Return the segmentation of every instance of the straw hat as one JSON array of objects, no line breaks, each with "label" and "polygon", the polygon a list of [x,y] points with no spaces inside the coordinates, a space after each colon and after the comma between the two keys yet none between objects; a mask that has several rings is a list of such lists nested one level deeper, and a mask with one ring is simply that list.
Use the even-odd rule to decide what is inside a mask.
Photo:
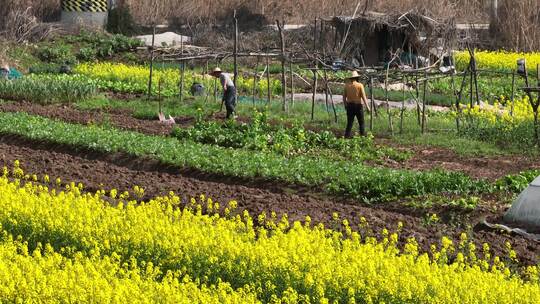
[{"label": "straw hat", "polygon": [[347,78],[350,79],[357,79],[361,77],[361,75],[356,71],[352,71],[349,77]]},{"label": "straw hat", "polygon": [[5,64],[3,64],[0,68],[0,69],[5,70],[9,72],[10,70],[9,65]]},{"label": "straw hat", "polygon": [[222,72],[222,70],[218,67],[216,67],[211,73],[211,75],[215,75],[223,73]]}]

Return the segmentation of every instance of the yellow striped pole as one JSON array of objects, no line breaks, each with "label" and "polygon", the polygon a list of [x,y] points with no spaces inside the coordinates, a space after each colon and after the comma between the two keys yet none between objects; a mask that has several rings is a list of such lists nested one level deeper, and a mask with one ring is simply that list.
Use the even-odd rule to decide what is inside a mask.
[{"label": "yellow striped pole", "polygon": [[66,12],[107,12],[108,5],[107,0],[62,0],[62,10]]}]

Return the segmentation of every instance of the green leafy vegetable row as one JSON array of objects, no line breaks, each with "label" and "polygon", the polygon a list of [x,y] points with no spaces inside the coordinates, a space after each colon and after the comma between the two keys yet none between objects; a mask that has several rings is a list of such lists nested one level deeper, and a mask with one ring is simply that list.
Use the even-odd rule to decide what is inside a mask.
[{"label": "green leafy vegetable row", "polygon": [[260,151],[272,151],[284,156],[306,155],[339,159],[347,159],[355,161],[391,159],[402,161],[409,157],[408,153],[388,147],[376,145],[372,137],[356,137],[352,139],[339,138],[329,131],[316,132],[304,129],[300,124],[296,124],[291,127],[280,125],[273,126],[269,124],[265,113],[255,111],[252,123],[246,124],[229,121],[224,124],[213,121],[198,119],[195,125],[191,128],[174,128],[172,134],[179,139],[188,139],[196,142],[234,148],[243,148]]},{"label": "green leafy vegetable row", "polygon": [[15,80],[0,80],[0,98],[8,100],[22,100],[44,104],[60,102],[65,103],[74,102],[83,99],[87,99],[97,94],[97,87],[94,81],[90,80],[83,76],[73,75],[33,75]]},{"label": "green leafy vegetable row", "polygon": [[320,187],[329,192],[343,194],[367,201],[382,201],[390,198],[441,192],[464,193],[489,190],[493,187],[484,181],[476,181],[461,173],[438,170],[423,172],[368,167],[354,162],[302,156],[286,157],[274,153],[225,148],[164,137],[144,135],[140,133],[65,123],[23,113],[0,113],[0,132],[20,135],[31,139],[47,141],[106,152],[122,152],[137,156],[151,156],[165,163],[185,168],[201,170],[205,172],[245,178],[257,178],[309,186]]}]

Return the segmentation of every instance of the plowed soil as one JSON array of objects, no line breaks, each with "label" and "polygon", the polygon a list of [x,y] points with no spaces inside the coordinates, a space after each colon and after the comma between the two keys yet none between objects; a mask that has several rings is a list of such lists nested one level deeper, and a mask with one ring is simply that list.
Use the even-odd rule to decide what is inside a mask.
[{"label": "plowed soil", "polygon": [[49,118],[67,122],[88,125],[88,124],[109,125],[119,128],[153,135],[166,135],[171,133],[172,126],[154,121],[137,119],[132,117],[129,111],[116,110],[108,112],[100,111],[84,111],[78,110],[70,106],[58,105],[41,105],[28,102],[19,102],[13,103],[0,103],[0,111],[5,112],[24,112]]},{"label": "plowed soil", "polygon": [[[493,180],[508,175],[531,169],[540,169],[540,162],[524,156],[505,156],[473,157],[461,156],[450,150],[436,147],[408,146],[404,148],[413,150],[415,156],[404,162],[397,162],[390,160],[385,161],[382,166],[399,169],[428,170],[438,168],[453,171],[462,172],[472,177]],[[81,111],[70,106],[52,105],[40,105],[27,102],[14,102],[12,103],[0,103],[0,111],[7,112],[25,112],[31,114],[73,123],[84,124],[108,124],[117,128],[139,132],[151,135],[169,135],[173,126],[156,121],[137,119],[127,110],[97,111]],[[176,126],[185,127],[193,125],[193,119],[185,117],[176,119]],[[380,139],[381,144],[395,145],[394,143]],[[211,119],[220,119],[219,115]]]},{"label": "plowed soil", "polygon": [[[130,191],[135,184],[145,188],[147,197],[165,194],[172,190],[185,200],[204,194],[223,204],[236,199],[240,210],[246,210],[255,215],[263,211],[274,211],[280,215],[285,213],[293,220],[303,220],[308,214],[315,223],[321,222],[331,227],[337,227],[332,217],[332,213],[337,212],[342,219],[347,218],[355,229],[361,216],[365,217],[373,231],[379,232],[384,228],[395,231],[399,221],[405,224],[399,239],[403,242],[409,237],[415,237],[423,249],[427,251],[430,244],[437,244],[443,236],[449,236],[457,241],[462,229],[446,223],[426,224],[421,213],[415,214],[406,210],[400,212],[398,205],[369,207],[350,200],[330,197],[311,191],[269,183],[255,182],[249,183],[245,181],[193,172],[184,172],[180,169],[162,165],[150,159],[140,159],[124,155],[109,155],[32,141],[10,136],[0,136],[0,165],[11,167],[14,160],[21,160],[23,169],[28,173],[41,175],[48,174],[53,181],[57,176],[64,181],[82,182],[88,191],[95,191],[104,187]],[[485,229],[476,224],[479,218],[486,215],[494,216],[498,215],[477,211],[469,221],[463,223],[463,227],[471,225],[470,236],[479,247],[484,242],[490,243],[495,254],[506,256],[505,244],[508,240],[514,247],[523,264],[536,264],[540,244],[517,236],[511,236]]]}]

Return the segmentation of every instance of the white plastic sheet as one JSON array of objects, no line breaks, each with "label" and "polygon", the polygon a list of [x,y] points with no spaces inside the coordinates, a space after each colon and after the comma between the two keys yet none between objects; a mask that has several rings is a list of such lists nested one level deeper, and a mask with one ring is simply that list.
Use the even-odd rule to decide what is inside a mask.
[{"label": "white plastic sheet", "polygon": [[523,191],[506,214],[503,219],[507,222],[513,222],[518,224],[540,229],[540,177],[537,177],[529,186],[528,188]]}]

